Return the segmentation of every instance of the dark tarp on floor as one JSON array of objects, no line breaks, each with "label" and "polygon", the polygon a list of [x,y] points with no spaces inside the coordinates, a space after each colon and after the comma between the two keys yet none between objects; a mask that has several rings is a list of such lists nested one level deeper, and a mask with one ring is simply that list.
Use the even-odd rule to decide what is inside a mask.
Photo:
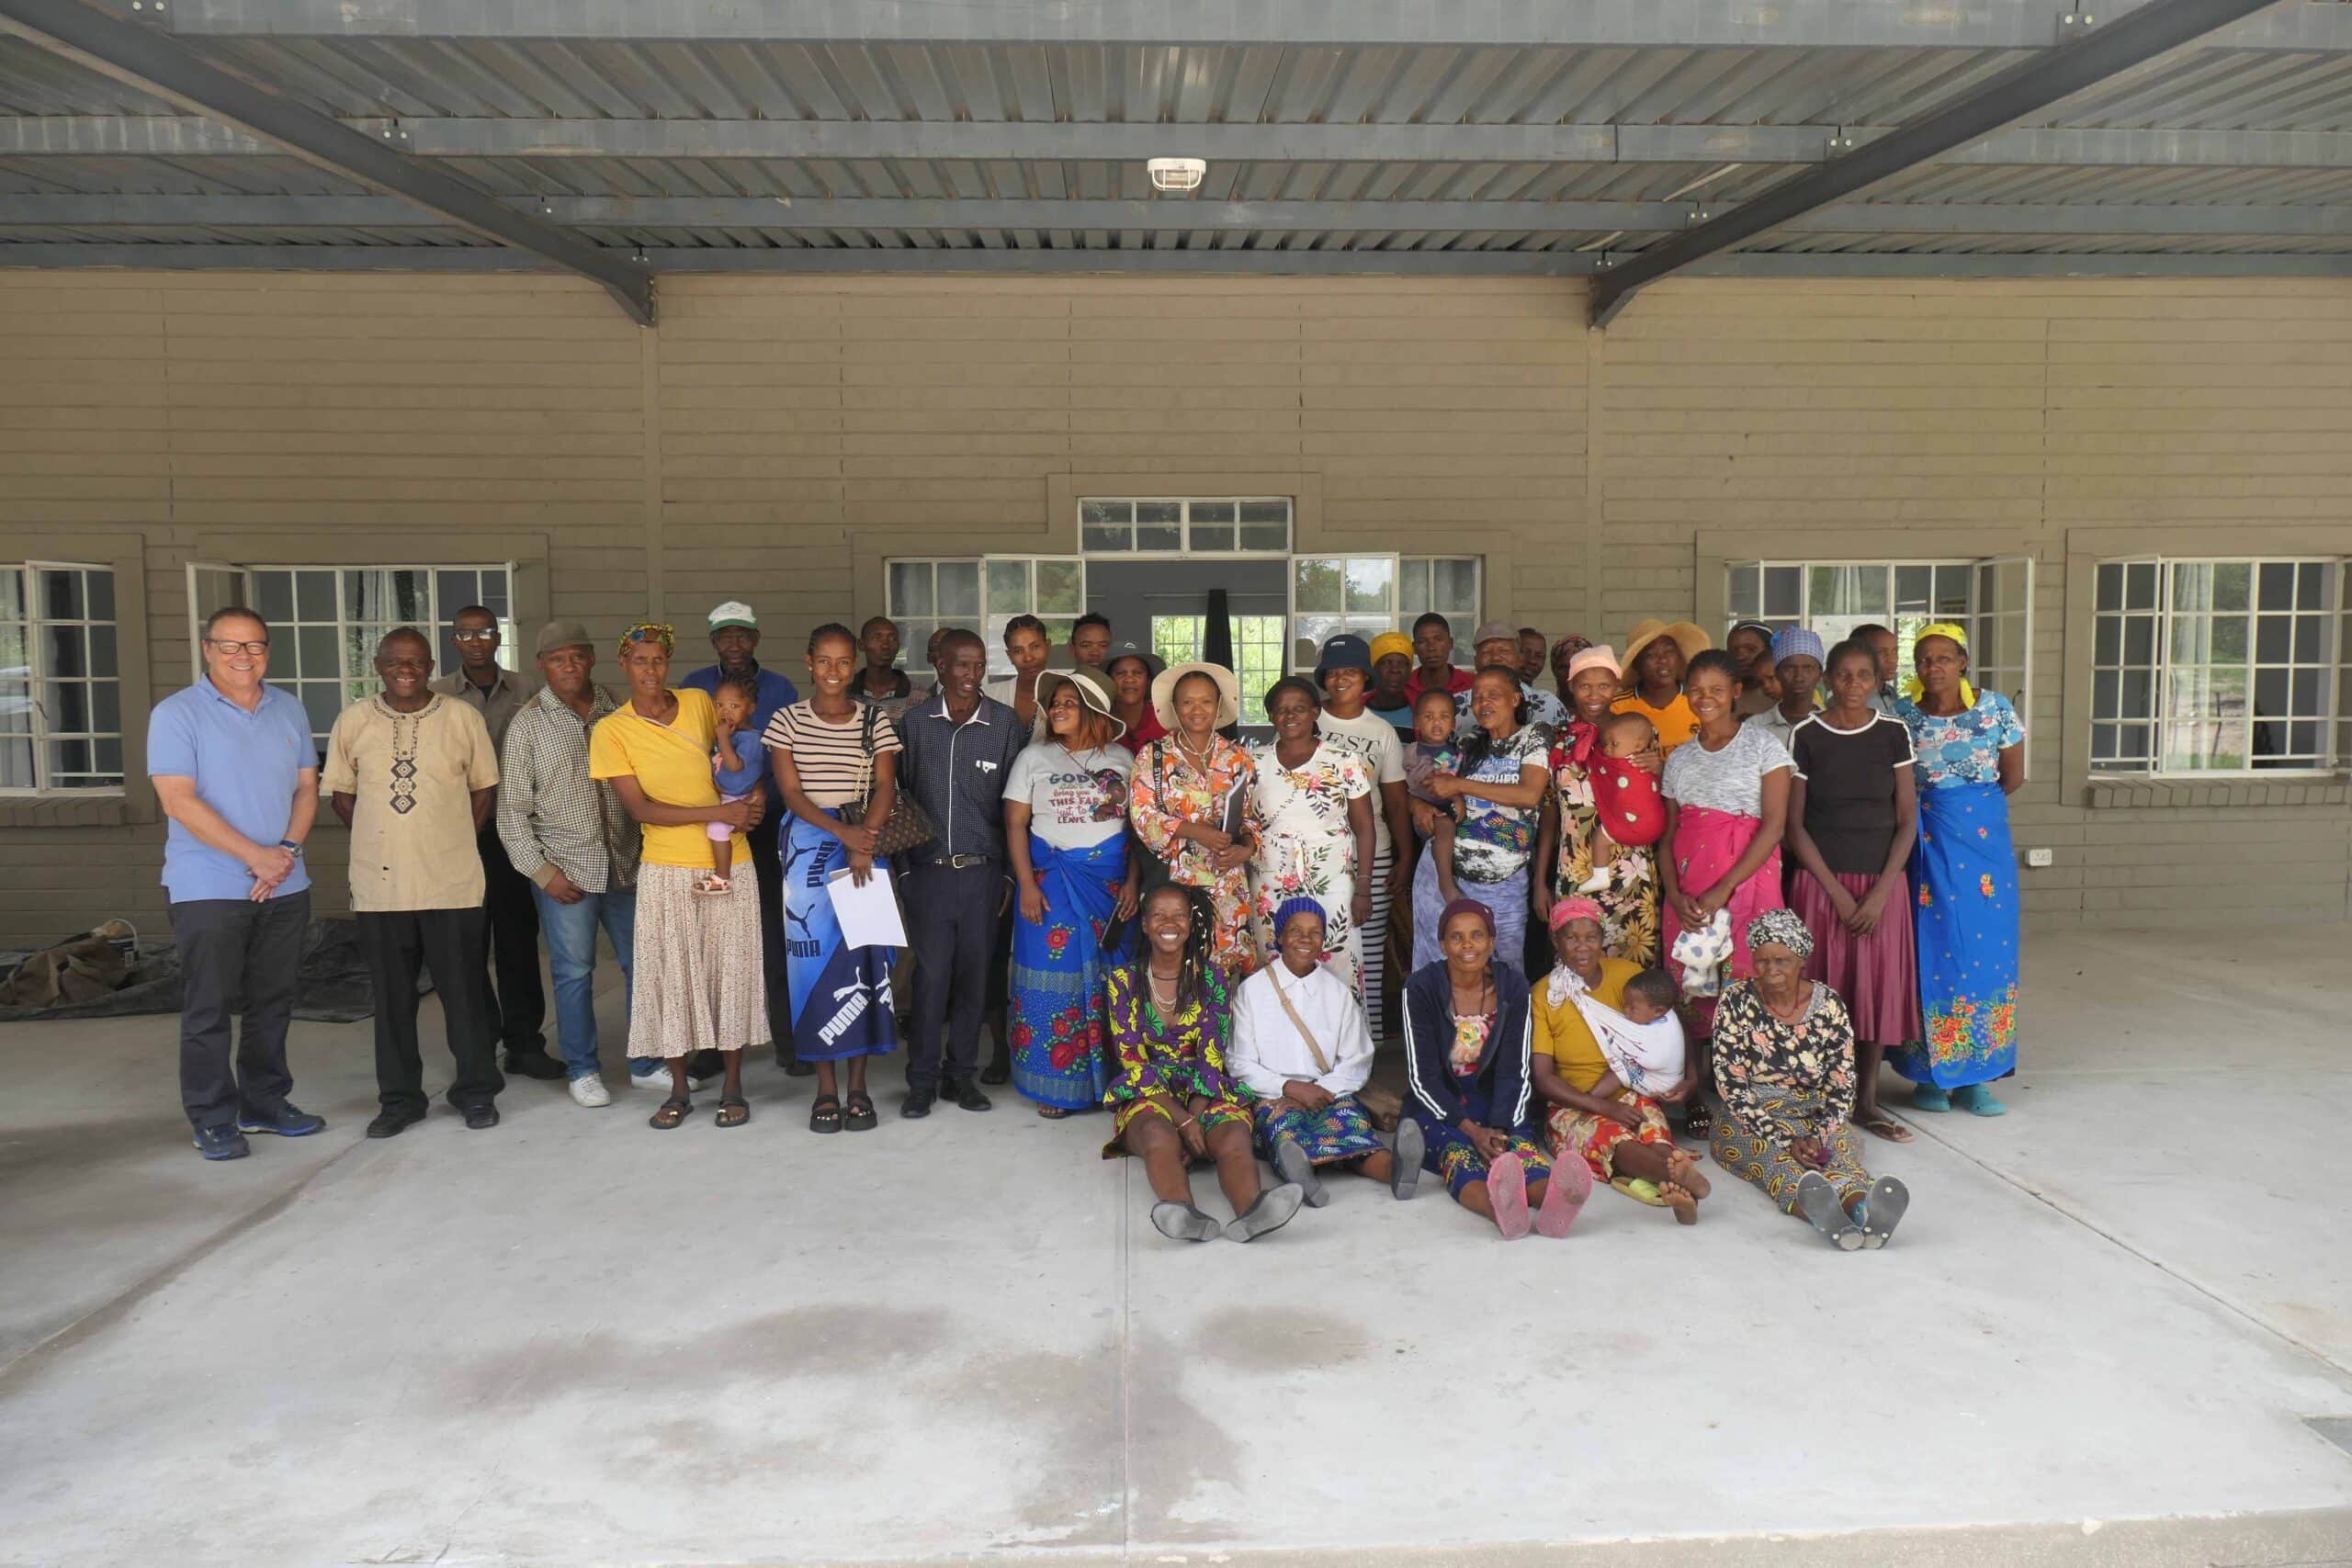
[{"label": "dark tarp on floor", "polygon": [[[310,924],[300,965],[295,1018],[312,1021],[345,1022],[373,1015],[374,1008],[367,968],[357,944],[356,922],[345,919],[317,919]],[[0,1023],[177,1012],[181,1003],[180,970],[175,943],[141,941],[129,982],[121,987],[85,1002],[32,1008],[0,1007]],[[22,951],[0,952],[0,974],[10,971],[29,954]]]}]

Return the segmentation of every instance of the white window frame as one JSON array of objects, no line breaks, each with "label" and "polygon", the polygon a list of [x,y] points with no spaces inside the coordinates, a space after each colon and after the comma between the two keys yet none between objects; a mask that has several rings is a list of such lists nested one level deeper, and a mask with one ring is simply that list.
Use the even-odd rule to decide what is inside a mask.
[{"label": "white window frame", "polygon": [[[1413,621],[1431,611],[1445,615],[1454,634],[1454,648],[1451,661],[1459,668],[1469,669],[1475,664],[1475,648],[1466,634],[1474,631],[1483,619],[1485,601],[1484,556],[1407,555],[1399,556],[1397,615],[1394,629],[1409,636]],[[1429,569],[1432,581],[1438,562],[1469,562],[1473,570],[1472,603],[1466,610],[1447,610],[1428,603],[1417,606],[1404,598],[1403,571],[1417,563]]]},{"label": "white window frame", "polygon": [[[440,665],[442,633],[459,606],[440,604],[439,575],[446,572],[502,572],[506,576],[508,611],[501,625],[500,667],[512,672],[519,668],[514,617],[517,563],[507,561],[380,561],[359,564],[332,564],[275,561],[249,564],[200,561],[187,562],[190,638],[197,672],[202,672],[201,636],[206,612],[198,613],[207,597],[199,590],[199,573],[238,574],[242,578],[243,603],[258,615],[258,580],[262,573],[333,573],[337,681],[345,703],[358,698],[373,678],[370,668],[349,669],[349,629],[361,625],[389,627],[413,624],[433,642],[436,679],[451,672]],[[417,622],[357,622],[348,615],[345,588],[348,574],[387,571],[418,573],[424,585],[424,615]],[[268,682],[300,699],[294,674],[277,670],[281,633],[330,622],[299,619],[285,626],[270,625],[274,667]],[[305,671],[301,679],[320,682],[324,676]],[[326,731],[312,730],[322,749]]]},{"label": "white window frame", "polygon": [[[1198,555],[1234,556],[1270,559],[1291,556],[1295,544],[1297,512],[1295,498],[1285,495],[1216,495],[1210,496],[1105,495],[1080,497],[1078,502],[1077,536],[1082,555],[1111,560],[1183,558]],[[1159,504],[1178,506],[1179,547],[1172,550],[1102,549],[1086,546],[1086,508],[1101,504]],[[1283,508],[1283,542],[1278,549],[1240,547],[1238,507],[1245,504],[1279,505]],[[1193,507],[1213,505],[1236,505],[1235,544],[1227,547],[1203,547],[1193,540]]]},{"label": "white window frame", "polygon": [[[1263,710],[1263,694],[1273,679],[1260,681],[1250,672],[1245,655],[1247,645],[1244,623],[1254,620],[1278,622],[1272,678],[1290,673],[1285,664],[1290,639],[1290,623],[1280,615],[1230,615],[1236,643],[1235,672],[1239,689],[1239,720],[1243,728],[1263,729],[1270,722]],[[1159,635],[1162,622],[1191,621],[1200,629],[1189,644],[1195,651],[1205,639],[1205,613],[1155,613],[1151,617],[1149,649],[1170,665],[1197,657],[1197,651],[1177,658],[1161,645]]]},{"label": "white window frame", "polygon": [[[2028,555],[1996,557],[1882,558],[1835,559],[1746,558],[1725,562],[1725,609],[1732,619],[1753,619],[1773,626],[1802,625],[1816,627],[1821,612],[1814,612],[1810,603],[1813,570],[1883,569],[1887,576],[1887,609],[1883,620],[1901,639],[1900,662],[1907,670],[1912,653],[1901,623],[1917,613],[1895,611],[1895,570],[1904,568],[1951,569],[1966,572],[1968,608],[1959,618],[1970,628],[1973,649],[1981,640],[1982,626],[1991,619],[2015,634],[2017,658],[2010,660],[2006,638],[1996,642],[2002,657],[1989,667],[2005,673],[2013,667],[2017,673],[2014,691],[1996,682],[1991,689],[2004,691],[2022,716],[2029,714],[2032,685],[2032,604],[2036,584],[2035,560]],[[1800,606],[1793,616],[1763,614],[1764,571],[1775,569],[1793,569],[1800,572]],[[1987,606],[1984,590],[1985,572],[2022,567],[2021,604]],[[1744,609],[1736,586],[1741,572],[1757,572],[1758,595],[1753,612]],[[1920,625],[1942,617],[1940,612],[1929,612]]]},{"label": "white window frame", "polygon": [[122,708],[123,682],[120,624],[117,618],[87,615],[67,622],[41,615],[37,592],[39,572],[50,570],[103,573],[114,589],[112,566],[83,561],[28,559],[0,566],[18,575],[26,610],[24,625],[27,648],[27,688],[32,751],[33,783],[30,786],[0,786],[0,798],[25,799],[47,796],[85,799],[122,796],[126,783],[56,784],[49,754],[50,743],[58,740],[113,741],[119,747],[127,744],[124,731],[77,730],[60,733],[51,730],[42,693],[50,679],[46,667],[46,628],[55,626],[106,626],[116,632],[115,672],[109,676],[92,674],[66,679],[85,681],[111,680],[116,685],[119,723],[128,718]]},{"label": "white window frame", "polygon": [[[1316,660],[1311,652],[1301,661],[1302,644],[1318,649],[1329,636],[1309,639],[1301,636],[1298,594],[1300,563],[1311,561],[1340,561],[1343,577],[1350,564],[1361,562],[1383,561],[1388,568],[1387,603],[1384,611],[1351,611],[1345,607],[1345,592],[1339,614],[1342,628],[1369,637],[1396,627],[1401,583],[1400,557],[1395,552],[1363,551],[1296,552],[1289,558],[1286,577],[1286,645],[1291,673],[1312,672]],[[1317,609],[1305,613],[1320,616],[1334,613]],[[1382,623],[1375,628],[1371,625],[1375,619]],[[1348,623],[1363,621],[1361,627]]]},{"label": "white window frame", "polygon": [[[2094,688],[2088,702],[2089,775],[2098,780],[2158,779],[2171,782],[2290,781],[2335,777],[2346,766],[2345,716],[2346,592],[2352,585],[2352,562],[2325,555],[2165,556],[2140,555],[2099,558],[2093,571],[2111,566],[2153,565],[2155,570],[2154,632],[2148,756],[2145,762],[2105,763],[2096,758],[2097,725],[2141,721],[2098,711],[2096,642],[2101,619],[2146,611],[2097,609],[2095,581],[2092,616]],[[2243,564],[2256,570],[2268,565],[2320,566],[2333,575],[2334,602],[2318,612],[2290,606],[2288,616],[2320,615],[2328,628],[2328,642],[2314,663],[2289,658],[2283,665],[2259,660],[2259,582],[2249,584],[2246,666],[2249,705],[2255,682],[2263,669],[2319,670],[2325,683],[2325,702],[2319,715],[2281,718],[2278,723],[2311,722],[2318,725],[2324,754],[2312,764],[2282,767],[2203,768],[2167,766],[2166,728],[2173,723],[2175,664],[2173,651],[2175,614],[2209,619],[2212,612],[2174,610],[2176,568]],[[2256,718],[2248,713],[2249,732]]]},{"label": "white window frame", "polygon": [[[1002,647],[1001,622],[1022,614],[1034,614],[1047,624],[1049,635],[1058,626],[1065,645],[1070,628],[1086,612],[1086,557],[1078,554],[990,554],[975,556],[886,558],[883,564],[886,617],[901,626],[901,643],[897,668],[909,668],[923,658],[912,651],[920,639],[904,636],[908,621],[933,627],[962,626],[979,635],[987,650],[989,674],[997,677],[1012,672]],[[947,565],[972,565],[977,576],[978,611],[968,617],[937,610],[937,568]],[[1036,609],[1036,568],[1041,564],[1066,566],[1076,572],[1079,607],[1070,611]],[[933,611],[918,615],[898,603],[898,567],[922,566],[932,569]],[[992,588],[993,569],[1015,564],[1026,568],[1024,586],[1017,595]]]}]

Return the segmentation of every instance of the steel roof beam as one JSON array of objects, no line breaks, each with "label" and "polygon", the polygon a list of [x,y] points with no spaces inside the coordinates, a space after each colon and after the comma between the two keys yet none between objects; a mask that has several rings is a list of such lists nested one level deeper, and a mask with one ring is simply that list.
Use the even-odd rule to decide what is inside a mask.
[{"label": "steel roof beam", "polygon": [[119,20],[77,0],[0,0],[0,35],[20,38],[42,51],[267,141],[328,173],[406,199],[480,235],[531,253],[600,283],[641,324],[653,319],[652,282],[636,264],[506,204],[447,175],[280,96],[216,67],[157,28]]},{"label": "steel roof beam", "polygon": [[[719,229],[816,231],[982,231],[1253,233],[1390,232],[1567,233],[1680,231],[1739,206],[1618,201],[1325,201],[1046,200],[558,197],[506,199],[508,207],[576,229]],[[1804,213],[1780,227],[1789,232],[1937,236],[1978,235],[2256,236],[2318,238],[2352,235],[2352,207],[2167,203],[1991,204],[1879,202],[1838,204]],[[437,227],[445,220],[401,199],[374,196],[0,194],[0,228],[404,229]]]},{"label": "steel roof beam", "polygon": [[[1782,126],[1188,125],[635,119],[350,118],[344,125],[410,154],[448,158],[561,158],[1126,162],[1161,154],[1203,156],[1214,162],[1674,164],[1716,162],[1808,164],[1891,134],[1891,127]],[[2004,130],[1938,157],[1937,164],[2027,166],[2352,168],[2352,132],[2215,130],[2021,128]],[[188,116],[0,117],[0,156],[279,156],[280,149],[212,120]]]},{"label": "steel roof beam", "polygon": [[[1876,48],[2041,49],[2058,43],[2064,7],[2054,0],[1975,0],[1934,6],[1893,4],[1886,0],[1779,0],[1768,6],[1726,0],[1456,0],[1449,5],[1422,0],[1250,0],[1199,5],[1179,0],[173,0],[168,24],[182,35],[219,37],[684,42],[935,43],[980,46],[1097,45],[1442,48]],[[2215,41],[2227,47],[2265,50],[2352,49],[2352,19],[2340,4],[2301,3]],[[2092,9],[2109,24],[2162,0],[2111,0]]]},{"label": "steel roof beam", "polygon": [[[1643,253],[1636,260],[1600,275],[1590,299],[1592,323],[1604,326],[1637,288],[1973,141],[2117,74],[2267,9],[2274,0],[2154,0],[2142,8],[2096,25],[2085,35],[2004,71],[1940,109],[1862,147],[1797,175],[1768,192]],[[2320,6],[2291,0],[2286,10],[2294,13],[2327,9],[2352,15],[2352,5]]]},{"label": "steel roof beam", "polygon": [[[961,250],[842,248],[650,251],[650,271],[664,274],[1113,274],[1298,276],[1581,276],[1621,256],[1588,253],[1214,250]],[[1939,278],[2352,276],[2352,254],[2246,253],[2225,254],[1925,254],[1748,253],[1717,255],[1689,269],[1693,276],[1781,278]],[[550,265],[527,253],[490,246],[440,247],[38,243],[0,245],[0,270],[85,268],[319,272],[526,272],[548,275]]]}]

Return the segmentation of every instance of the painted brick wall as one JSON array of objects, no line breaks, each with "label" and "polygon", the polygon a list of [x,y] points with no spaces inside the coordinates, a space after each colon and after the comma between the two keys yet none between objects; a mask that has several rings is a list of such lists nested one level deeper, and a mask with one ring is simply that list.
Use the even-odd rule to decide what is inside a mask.
[{"label": "painted brick wall", "polygon": [[[1074,536],[1047,497],[1076,476],[1295,475],[1317,498],[1300,545],[1485,555],[1492,614],[1620,639],[1637,617],[1694,612],[1702,540],[1869,532],[1890,555],[1984,553],[1985,540],[2013,541],[2038,558],[2032,784],[2016,807],[2020,843],[2052,846],[2059,864],[2025,874],[2040,923],[2343,917],[2352,879],[2352,819],[2338,784],[2092,807],[2058,753],[2087,695],[2064,691],[2069,530],[2142,528],[2224,550],[2253,529],[2295,525],[2352,554],[2352,289],[2339,283],[1908,285],[1690,281],[1647,292],[1604,334],[1586,333],[1578,285],[1520,280],[695,279],[665,282],[660,331],[633,328],[591,287],[542,278],[2,274],[0,288],[0,560],[71,540],[140,539],[146,566],[146,663],[158,695],[187,679],[186,561],[273,547],[287,561],[393,545],[404,530],[537,550],[549,609],[606,630],[655,606],[686,628],[718,598],[752,598],[787,666],[810,624],[878,611],[878,578],[856,564],[888,555],[1069,550]],[[59,813],[0,802],[0,942],[42,939],[116,911],[161,926],[157,828],[136,796],[123,809]],[[311,859],[337,905],[339,835],[322,831]]]}]

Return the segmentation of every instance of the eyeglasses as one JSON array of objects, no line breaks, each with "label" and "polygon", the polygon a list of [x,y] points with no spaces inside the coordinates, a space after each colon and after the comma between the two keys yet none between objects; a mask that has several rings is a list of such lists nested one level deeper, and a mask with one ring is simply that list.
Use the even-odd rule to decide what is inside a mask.
[{"label": "eyeglasses", "polygon": [[496,640],[500,635],[495,628],[484,628],[477,630],[458,629],[452,632],[453,640],[460,643]]},{"label": "eyeglasses", "polygon": [[225,655],[243,654],[257,657],[266,655],[270,646],[267,640],[251,641],[234,641],[207,638],[209,645]]}]

